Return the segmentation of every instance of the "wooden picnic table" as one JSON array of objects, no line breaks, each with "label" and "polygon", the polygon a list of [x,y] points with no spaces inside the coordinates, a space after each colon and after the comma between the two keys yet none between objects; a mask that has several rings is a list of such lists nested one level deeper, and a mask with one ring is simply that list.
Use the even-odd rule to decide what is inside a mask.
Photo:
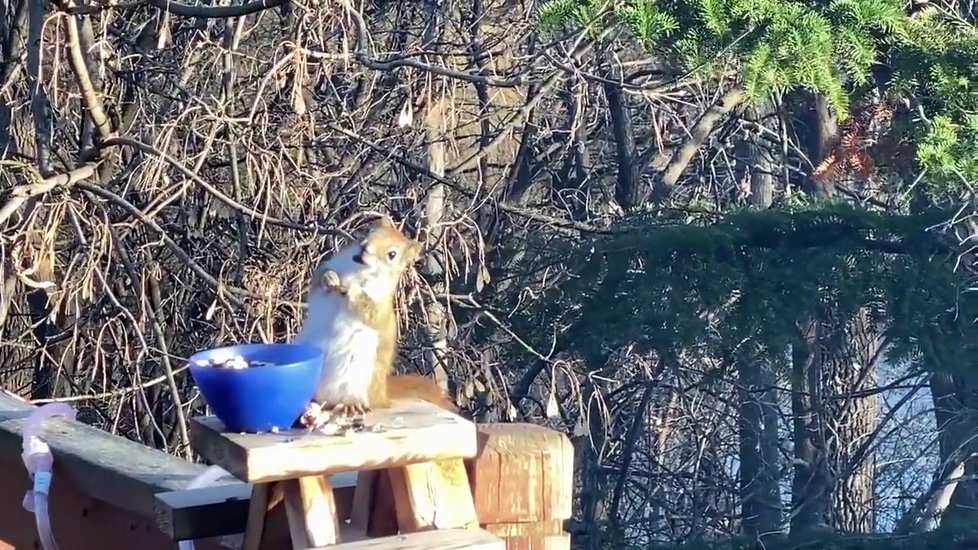
[{"label": "wooden picnic table", "polygon": [[[297,429],[261,434],[230,433],[216,417],[199,417],[191,421],[191,445],[205,460],[220,466],[239,479],[253,485],[243,549],[262,549],[262,535],[273,483],[281,482],[293,549],[304,549],[335,545],[353,548],[383,548],[384,538],[368,544],[365,540],[370,534],[394,535],[389,542],[399,548],[436,548],[438,536],[424,531],[443,530],[446,546],[504,549],[503,541],[480,529],[464,460],[478,455],[477,427],[471,422],[422,400],[396,400],[390,409],[378,410],[365,416],[363,427],[345,434],[329,435]],[[329,475],[357,471],[357,483],[349,525],[340,525]],[[411,533],[419,533],[417,542],[409,540]]]}]

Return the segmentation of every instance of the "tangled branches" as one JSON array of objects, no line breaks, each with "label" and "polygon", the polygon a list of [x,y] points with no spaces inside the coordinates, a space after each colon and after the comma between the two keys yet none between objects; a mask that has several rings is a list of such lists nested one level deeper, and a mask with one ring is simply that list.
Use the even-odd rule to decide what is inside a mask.
[{"label": "tangled branches", "polygon": [[[312,266],[379,208],[403,219],[426,241],[430,257],[404,303],[429,323],[434,311],[450,308],[448,286],[458,273],[486,272],[484,243],[471,212],[487,195],[466,189],[471,205],[450,211],[444,200],[444,177],[434,182],[428,176],[460,158],[493,159],[494,151],[478,147],[478,139],[455,137],[449,129],[478,126],[481,114],[466,112],[467,85],[515,86],[468,69],[458,26],[434,33],[438,15],[422,7],[403,7],[374,21],[369,35],[363,14],[350,3],[325,9],[273,1],[218,7],[165,2],[104,7],[71,0],[56,6],[22,0],[4,22],[3,118],[11,125],[0,138],[5,151],[0,218],[5,281],[0,309],[0,327],[8,353],[4,358],[5,383],[40,400],[69,396],[84,400],[89,420],[161,448],[186,450],[185,414],[200,407],[179,361],[194,350],[222,342],[290,339],[302,317],[302,298]],[[444,315],[407,353],[413,355],[447,337]],[[419,110],[419,120],[400,130],[385,129],[404,108]],[[485,40],[485,56],[498,55],[503,43],[498,36]],[[370,49],[407,53],[382,61]],[[449,148],[446,158],[432,158],[432,151]]]},{"label": "tangled branches", "polygon": [[[674,328],[652,314],[643,325],[626,321],[653,286],[635,278],[689,255],[692,238],[718,255],[737,256],[741,242],[716,246],[699,221],[715,222],[724,208],[749,203],[765,208],[795,199],[792,190],[837,165],[864,167],[868,122],[816,152],[814,134],[831,135],[831,113],[824,108],[812,125],[798,121],[824,98],[759,102],[748,96],[723,57],[739,42],[721,47],[715,60],[696,68],[653,56],[616,31],[571,33],[544,43],[535,32],[531,8],[505,0],[466,3],[248,0],[237,2],[128,2],[0,0],[0,255],[3,277],[0,298],[1,372],[5,386],[38,400],[76,400],[88,422],[171,452],[188,452],[185,418],[203,408],[182,361],[197,349],[227,342],[288,340],[303,317],[303,292],[314,265],[374,215],[389,212],[425,243],[425,259],[410,276],[399,304],[406,327],[400,368],[434,375],[477,420],[523,418],[549,423],[571,434],[585,463],[579,468],[583,522],[612,522],[630,537],[683,539],[732,532],[738,522],[731,459],[740,388],[718,339],[723,313],[742,306],[739,281],[711,286],[717,300],[698,310],[664,286],[662,302],[706,327],[671,353],[649,350],[650,337],[677,340]],[[597,236],[643,233],[662,224],[657,261],[610,271],[573,250]],[[853,232],[845,243],[895,255],[915,244]],[[613,288],[631,280],[638,292],[597,296],[597,283]],[[804,246],[821,247],[836,233],[812,231]],[[635,231],[622,214],[652,210]],[[767,249],[785,244],[785,235],[769,231]],[[571,319],[581,311],[599,311],[585,326]],[[700,79],[706,66],[726,65],[711,78]],[[814,179],[845,189],[846,177]],[[614,335],[582,351],[597,333]],[[885,191],[873,190],[871,199],[885,204]]]}]

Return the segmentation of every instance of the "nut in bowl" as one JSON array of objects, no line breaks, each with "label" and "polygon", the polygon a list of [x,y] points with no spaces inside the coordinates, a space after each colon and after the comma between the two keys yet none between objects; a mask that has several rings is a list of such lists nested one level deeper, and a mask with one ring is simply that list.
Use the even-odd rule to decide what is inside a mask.
[{"label": "nut in bowl", "polygon": [[191,374],[205,399],[217,417],[229,431],[254,433],[271,432],[290,428],[304,411],[312,399],[322,371],[323,353],[318,346],[295,344],[243,344],[200,351],[189,358]]}]

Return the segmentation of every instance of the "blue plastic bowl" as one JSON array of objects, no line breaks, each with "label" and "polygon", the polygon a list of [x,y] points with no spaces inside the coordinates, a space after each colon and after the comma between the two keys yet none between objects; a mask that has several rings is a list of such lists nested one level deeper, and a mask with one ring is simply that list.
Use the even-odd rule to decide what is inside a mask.
[{"label": "blue plastic bowl", "polygon": [[[230,432],[267,432],[276,429],[289,429],[301,415],[313,397],[320,377],[323,361],[323,351],[316,346],[295,344],[243,344],[200,351],[189,358],[190,371],[202,394],[216,416]],[[267,365],[238,369],[219,366],[236,356],[241,356],[248,362],[259,361]],[[218,366],[206,366],[216,362]]]}]

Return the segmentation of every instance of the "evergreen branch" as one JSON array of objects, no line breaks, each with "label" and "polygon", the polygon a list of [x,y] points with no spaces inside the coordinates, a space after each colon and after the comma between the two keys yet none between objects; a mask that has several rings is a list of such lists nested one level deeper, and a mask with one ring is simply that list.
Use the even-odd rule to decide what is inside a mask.
[{"label": "evergreen branch", "polygon": [[957,245],[945,236],[929,229],[952,215],[949,210],[935,209],[927,213],[914,215],[862,212],[847,206],[830,205],[805,211],[746,211],[732,215],[722,222],[703,226],[679,225],[651,226],[641,218],[628,222],[631,227],[616,232],[602,239],[596,250],[619,253],[629,249],[654,250],[656,255],[707,256],[715,260],[730,262],[746,250],[781,250],[797,252],[815,249],[841,248],[860,251],[913,256],[917,257],[956,253]]}]

